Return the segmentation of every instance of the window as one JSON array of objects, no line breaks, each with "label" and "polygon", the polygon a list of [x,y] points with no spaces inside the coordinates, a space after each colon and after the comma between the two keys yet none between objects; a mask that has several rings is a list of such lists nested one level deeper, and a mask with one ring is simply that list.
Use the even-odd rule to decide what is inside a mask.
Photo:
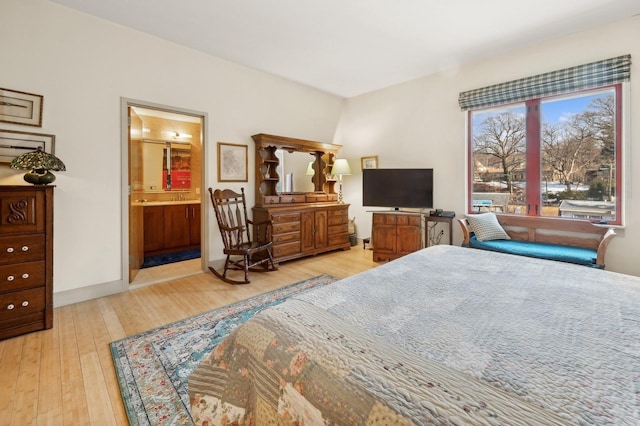
[{"label": "window", "polygon": [[[606,73],[608,64],[626,58],[630,61],[624,66],[628,70],[631,57],[621,57],[486,88],[460,93],[460,105],[468,109],[469,183],[468,205],[471,212],[489,211],[536,216],[557,216],[620,224],[622,215],[622,158],[621,135],[622,81],[628,80],[628,74],[610,84],[592,84],[588,87],[572,85],[578,72],[606,65],[604,74],[599,67],[597,78]],[[562,85],[571,82],[571,90],[539,90],[541,84],[561,76]],[[473,102],[464,106],[462,102],[473,98]]]},{"label": "window", "polygon": [[617,109],[620,85],[602,90],[581,93],[571,96],[530,100],[524,103],[470,112],[470,147],[471,205],[472,211],[490,211],[535,215],[571,217],[618,223],[620,204],[618,162],[621,147],[615,138],[620,132],[616,125]]}]

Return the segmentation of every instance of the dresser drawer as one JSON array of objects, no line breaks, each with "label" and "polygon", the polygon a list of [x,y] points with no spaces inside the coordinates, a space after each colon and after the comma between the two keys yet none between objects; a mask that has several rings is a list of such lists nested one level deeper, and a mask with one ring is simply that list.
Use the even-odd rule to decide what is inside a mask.
[{"label": "dresser drawer", "polygon": [[274,245],[286,242],[295,241],[299,241],[300,239],[300,232],[289,232],[291,233],[286,233],[274,235],[272,237],[272,241]]},{"label": "dresser drawer", "polygon": [[264,196],[263,199],[263,204],[278,204],[280,199],[280,197],[278,196]]},{"label": "dresser drawer", "polygon": [[44,258],[45,246],[45,238],[44,234],[30,234],[18,236],[8,236],[0,237],[0,264],[18,263],[39,260]]},{"label": "dresser drawer", "polygon": [[286,256],[287,255],[300,253],[300,241],[290,243],[278,245],[273,247],[273,256],[277,258],[278,257]]},{"label": "dresser drawer", "polygon": [[284,214],[273,214],[272,217],[272,222],[275,226],[275,224],[293,222],[298,222],[300,219],[300,213],[288,213]]},{"label": "dresser drawer", "polygon": [[420,221],[420,216],[415,215],[409,216],[404,215],[404,216],[400,215],[402,216],[398,216],[397,223],[399,225],[403,225],[420,226],[421,222]]},{"label": "dresser drawer", "polygon": [[45,282],[45,263],[43,259],[42,261],[30,262],[13,264],[0,266],[0,292],[14,291],[20,289],[44,286]]},{"label": "dresser drawer", "polygon": [[349,243],[349,235],[345,233],[341,234],[339,234],[329,235],[328,239],[329,243],[330,246],[337,245],[345,243]]},{"label": "dresser drawer", "polygon": [[44,287],[32,289],[0,294],[0,321],[3,321],[28,315],[44,311],[44,295],[45,297]]},{"label": "dresser drawer", "polygon": [[373,224],[380,225],[384,224],[387,225],[395,225],[396,223],[396,215],[394,214],[378,214],[374,213],[373,216]]},{"label": "dresser drawer", "polygon": [[327,194],[318,194],[312,193],[310,194],[306,194],[306,202],[325,202],[329,199],[328,198]]},{"label": "dresser drawer", "polygon": [[329,235],[333,235],[343,233],[348,233],[348,224],[344,223],[346,224],[335,225],[329,226]]},{"label": "dresser drawer", "polygon": [[342,208],[344,209],[335,209],[329,210],[329,217],[344,217],[344,218],[348,217],[348,212],[346,208]]},{"label": "dresser drawer", "polygon": [[306,200],[306,196],[303,194],[297,194],[293,195],[280,195],[280,204],[297,203],[304,203]]},{"label": "dresser drawer", "polygon": [[346,215],[344,216],[329,216],[328,220],[328,224],[331,225],[348,224],[349,219]]},{"label": "dresser drawer", "polygon": [[274,224],[272,233],[274,237],[278,234],[287,233],[297,231],[301,230],[300,229],[300,223],[298,222],[292,222],[290,223]]}]

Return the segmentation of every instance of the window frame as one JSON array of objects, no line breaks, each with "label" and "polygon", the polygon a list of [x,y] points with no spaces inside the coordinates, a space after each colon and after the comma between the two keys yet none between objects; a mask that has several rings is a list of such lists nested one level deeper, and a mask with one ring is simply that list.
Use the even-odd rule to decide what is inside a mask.
[{"label": "window frame", "polygon": [[[486,111],[520,105],[524,105],[525,109],[526,131],[526,180],[525,201],[529,209],[521,216],[542,216],[542,192],[541,188],[542,178],[541,106],[542,102],[565,98],[568,96],[586,94],[612,89],[615,97],[614,101],[615,115],[614,119],[615,147],[614,157],[615,171],[615,220],[607,222],[607,225],[623,226],[624,194],[623,168],[625,159],[623,153],[623,134],[625,130],[623,126],[623,119],[625,112],[623,108],[624,81],[619,83],[532,99],[474,109],[467,110],[467,185],[466,208],[467,214],[476,214],[473,210],[474,165],[473,156],[473,112]],[[599,219],[585,219],[595,223],[600,223]],[[551,218],[556,216],[543,216]]]}]

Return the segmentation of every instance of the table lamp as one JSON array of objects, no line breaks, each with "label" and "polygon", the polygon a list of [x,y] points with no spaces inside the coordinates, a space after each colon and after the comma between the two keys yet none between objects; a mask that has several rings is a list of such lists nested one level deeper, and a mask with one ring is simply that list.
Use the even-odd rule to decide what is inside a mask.
[{"label": "table lamp", "polygon": [[46,185],[55,181],[56,177],[49,171],[65,171],[66,167],[61,160],[53,155],[46,152],[39,146],[38,149],[20,155],[11,161],[10,167],[14,169],[22,169],[29,170],[24,176],[24,180],[35,185]]},{"label": "table lamp", "polygon": [[332,175],[338,175],[339,179],[338,203],[344,203],[343,197],[342,180],[342,175],[351,175],[351,170],[348,161],[345,159],[336,159],[333,165],[331,172]]}]

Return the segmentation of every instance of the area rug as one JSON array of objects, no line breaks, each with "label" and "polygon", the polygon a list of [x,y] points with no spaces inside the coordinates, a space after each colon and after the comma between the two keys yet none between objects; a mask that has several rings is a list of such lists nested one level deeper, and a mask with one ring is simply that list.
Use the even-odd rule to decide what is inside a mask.
[{"label": "area rug", "polygon": [[151,256],[145,256],[141,269],[177,262],[199,258],[201,257],[201,253],[200,249],[192,249],[171,253],[162,254]]},{"label": "area rug", "polygon": [[130,425],[188,425],[193,424],[189,411],[188,377],[203,358],[207,356],[218,343],[234,329],[265,308],[279,304],[291,296],[334,282],[336,278],[326,275],[322,275],[219,308],[170,324],[110,343],[116,373]]}]

